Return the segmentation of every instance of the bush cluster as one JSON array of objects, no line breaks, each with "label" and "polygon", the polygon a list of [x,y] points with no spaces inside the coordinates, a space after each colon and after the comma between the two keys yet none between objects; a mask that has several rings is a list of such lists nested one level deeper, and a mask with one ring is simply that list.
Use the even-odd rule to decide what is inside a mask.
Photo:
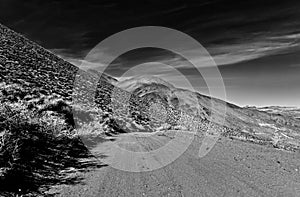
[{"label": "bush cluster", "polygon": [[65,121],[58,116],[52,116],[46,112],[42,112],[29,110],[27,106],[22,103],[16,103],[2,102],[0,105],[0,180],[1,190],[19,192],[34,191],[44,184],[50,184],[61,180],[59,172],[64,169],[70,167],[79,167],[78,158],[89,157],[89,152],[79,138],[73,135],[67,135],[69,131]]}]

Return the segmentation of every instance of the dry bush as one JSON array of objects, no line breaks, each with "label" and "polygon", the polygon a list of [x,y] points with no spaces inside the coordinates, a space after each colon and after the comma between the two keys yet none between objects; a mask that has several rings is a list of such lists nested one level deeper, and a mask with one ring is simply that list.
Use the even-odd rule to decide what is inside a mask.
[{"label": "dry bush", "polygon": [[12,191],[20,191],[25,192],[29,190],[36,190],[42,185],[46,185],[62,181],[59,177],[59,171],[68,167],[79,167],[78,158],[90,156],[87,149],[78,137],[66,134],[68,130],[66,129],[64,121],[58,117],[52,116],[46,113],[38,113],[32,110],[28,110],[26,106],[21,103],[11,103],[5,102],[0,104],[0,132],[1,136],[0,147],[0,180],[1,190]]}]

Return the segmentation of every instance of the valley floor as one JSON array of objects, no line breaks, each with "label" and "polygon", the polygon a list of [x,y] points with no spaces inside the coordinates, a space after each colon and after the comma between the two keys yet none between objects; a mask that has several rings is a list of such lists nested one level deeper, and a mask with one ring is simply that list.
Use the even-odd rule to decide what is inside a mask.
[{"label": "valley floor", "polygon": [[[295,197],[300,196],[300,154],[280,150],[269,147],[243,142],[222,137],[205,157],[199,158],[199,148],[202,141],[202,137],[196,136],[187,150],[177,159],[168,165],[157,170],[146,172],[129,172],[116,169],[108,165],[104,167],[84,173],[74,170],[69,176],[81,176],[83,181],[75,185],[58,185],[51,188],[47,193],[57,196],[92,196],[123,197],[146,196],[157,197],[162,196],[229,197],[243,196],[283,197]],[[104,143],[92,149],[96,152],[101,149],[106,156],[101,158],[100,161],[105,163],[111,155],[116,153],[107,148],[117,144],[122,144],[133,151],[149,151],[159,148],[160,144],[166,143],[172,138],[171,134],[162,135],[156,134],[146,137],[130,134],[116,136],[114,140]],[[122,157],[119,162],[125,165],[129,157]]]}]

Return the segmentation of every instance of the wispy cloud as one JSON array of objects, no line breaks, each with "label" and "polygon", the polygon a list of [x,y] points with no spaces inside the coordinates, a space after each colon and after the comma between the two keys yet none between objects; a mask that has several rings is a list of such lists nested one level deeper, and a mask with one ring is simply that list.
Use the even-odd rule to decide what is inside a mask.
[{"label": "wispy cloud", "polygon": [[[134,68],[146,62],[151,63],[147,66],[144,66],[140,72],[153,73],[153,74],[162,73],[162,74],[171,72],[171,68],[178,69],[192,68],[194,66],[201,68],[211,67],[215,65],[220,66],[229,65],[260,58],[288,51],[300,46],[298,40],[300,37],[300,33],[292,33],[287,31],[277,36],[257,34],[258,36],[234,42],[234,43],[221,42],[218,44],[208,44],[207,49],[211,56],[208,56],[205,52],[199,56],[199,51],[195,49],[190,49],[184,52],[192,58],[188,60],[177,54],[170,55],[170,53],[163,52],[151,54],[143,54],[139,55],[138,53],[129,58],[125,55],[117,58],[118,61],[114,61],[107,69],[106,72],[113,72],[110,74],[120,74],[122,75],[127,72],[134,76]],[[109,53],[106,53],[106,49],[96,48],[88,56],[88,58],[82,59],[70,56],[64,49],[54,49],[52,50],[66,60],[83,69],[95,69],[103,71],[105,64],[105,60],[111,58]],[[158,66],[156,65],[163,64],[168,65],[170,67]],[[197,63],[193,66],[191,62]]]}]

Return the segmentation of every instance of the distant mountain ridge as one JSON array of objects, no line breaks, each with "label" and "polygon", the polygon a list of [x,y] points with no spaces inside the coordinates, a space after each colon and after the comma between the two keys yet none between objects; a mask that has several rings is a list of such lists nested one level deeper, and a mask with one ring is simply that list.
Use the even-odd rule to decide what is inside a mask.
[{"label": "distant mountain ridge", "polygon": [[280,114],[284,115],[293,119],[297,119],[300,120],[300,108],[298,107],[290,107],[274,106],[270,106],[266,107],[257,107],[259,108],[253,107],[254,108],[260,111],[266,112],[272,114]]},{"label": "distant mountain ridge", "polygon": [[96,76],[96,77],[106,81],[114,85],[119,82],[118,81],[116,78],[115,78],[103,72],[98,71],[93,69],[88,69],[87,72],[92,74]]},{"label": "distant mountain ridge", "polygon": [[[256,142],[263,144],[268,144],[273,146],[292,150],[292,149],[300,147],[300,139],[297,138],[300,132],[300,122],[295,118],[293,118],[286,112],[292,110],[295,114],[295,109],[284,108],[286,110],[281,109],[278,113],[274,113],[270,110],[266,111],[259,109],[247,107],[243,108],[216,98],[212,98],[199,93],[177,88],[172,85],[166,85],[166,82],[161,79],[156,78],[153,80],[146,78],[144,80],[138,77],[125,80],[125,83],[119,82],[119,87],[129,91],[133,94],[141,98],[145,99],[147,103],[158,100],[171,106],[190,115],[190,117],[197,117],[203,120],[207,120],[219,124],[224,124],[225,129],[223,134],[237,139]],[[222,113],[225,106],[226,110],[225,114]],[[222,122],[222,117],[225,117],[225,122]],[[214,112],[214,116],[210,115]]]},{"label": "distant mountain ridge", "polygon": [[131,92],[143,85],[149,84],[148,85],[152,84],[156,84],[163,85],[171,89],[174,89],[175,87],[173,85],[166,81],[158,77],[153,76],[141,75],[143,76],[139,76],[131,77],[131,78],[120,81],[116,84],[119,87],[129,92]]}]

